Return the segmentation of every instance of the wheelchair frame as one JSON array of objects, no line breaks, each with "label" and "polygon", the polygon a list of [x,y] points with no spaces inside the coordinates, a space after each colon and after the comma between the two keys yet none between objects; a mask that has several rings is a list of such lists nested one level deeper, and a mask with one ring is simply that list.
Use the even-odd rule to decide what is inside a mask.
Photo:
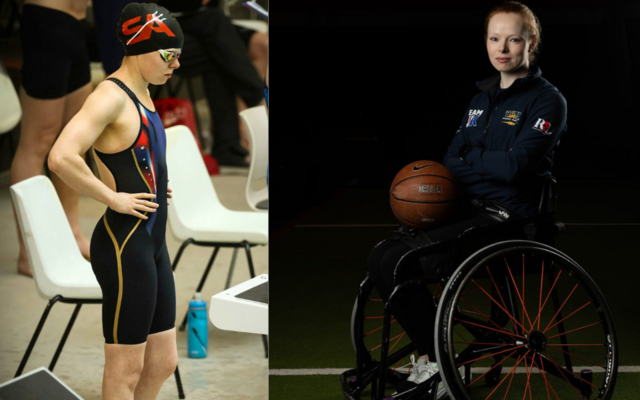
[{"label": "wheelchair frame", "polygon": [[[604,299],[595,284],[579,265],[552,247],[555,236],[564,232],[564,225],[554,220],[555,204],[555,179],[551,178],[543,188],[538,215],[468,229],[453,239],[433,243],[410,251],[401,258],[394,271],[395,288],[384,306],[380,360],[376,361],[363,344],[364,334],[362,322],[369,295],[373,289],[373,284],[368,276],[361,283],[353,311],[351,325],[352,341],[356,354],[356,368],[344,372],[340,377],[343,393],[347,399],[357,400],[366,387],[371,386],[371,399],[400,399],[404,400],[430,398],[435,400],[439,397],[437,388],[441,378],[437,375],[417,386],[411,393],[397,397],[385,397],[386,384],[400,381],[408,375],[389,368],[415,351],[412,342],[393,353],[389,349],[391,338],[391,304],[408,289],[429,282],[426,277],[413,278],[403,276],[404,266],[420,257],[450,248],[454,255],[451,269],[444,273],[440,283],[449,282],[442,294],[443,298],[451,286],[450,278],[458,279],[462,270],[477,262],[479,255],[486,257],[487,249],[493,250],[497,246],[510,251],[516,248],[529,248],[541,252],[547,251],[552,257],[561,257],[583,273],[590,289],[598,294],[607,324],[605,331],[610,335],[608,369],[605,384],[601,390],[605,391],[604,399],[610,398],[614,388],[617,369],[617,341],[610,313]],[[562,307],[554,283],[549,292],[554,307],[556,324],[561,342],[560,347],[568,371],[574,373],[563,322]],[[562,375],[567,382],[580,390],[584,399],[590,399],[591,389],[587,383],[595,387],[582,376],[568,376],[559,368],[555,369],[540,356],[540,363],[548,366],[544,373]],[[459,260],[462,248],[468,244],[469,239],[500,237],[522,238],[518,241],[487,241],[494,244],[486,245],[464,260]],[[435,344],[446,342],[441,324],[446,319],[444,315],[448,310],[441,302],[438,307],[435,330]],[[517,300],[513,285],[505,278],[510,310],[517,317]],[[458,379],[457,384],[471,382],[470,362],[464,366],[464,378]],[[484,379],[498,381],[502,366],[499,367]],[[448,394],[456,388],[444,379]],[[438,362],[442,366],[441,352],[436,345]],[[547,278],[553,278],[552,273],[547,269]],[[455,394],[468,398],[458,390]],[[448,376],[450,381],[460,378]],[[485,375],[492,371],[499,363],[491,368]],[[496,283],[495,289],[501,291]],[[495,256],[495,251],[488,258]],[[449,304],[456,299],[452,297]],[[453,325],[450,317],[448,323]]]}]

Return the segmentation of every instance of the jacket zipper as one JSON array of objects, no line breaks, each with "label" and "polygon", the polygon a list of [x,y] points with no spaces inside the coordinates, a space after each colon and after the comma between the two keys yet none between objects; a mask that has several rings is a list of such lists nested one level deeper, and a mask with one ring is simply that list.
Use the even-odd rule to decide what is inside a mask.
[{"label": "jacket zipper", "polygon": [[505,92],[501,92],[503,93],[498,94],[491,104],[490,105],[490,106],[487,125],[485,126],[484,135],[485,142],[486,144],[486,139],[488,135],[488,128],[494,113],[498,108],[498,105],[495,106],[495,108],[491,109],[492,104],[497,104],[496,102],[500,95],[501,95]]}]

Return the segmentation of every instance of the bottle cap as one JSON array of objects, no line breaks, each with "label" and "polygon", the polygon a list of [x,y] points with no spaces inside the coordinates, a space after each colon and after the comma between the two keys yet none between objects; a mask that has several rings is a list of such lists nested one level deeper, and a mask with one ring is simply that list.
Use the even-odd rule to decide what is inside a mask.
[{"label": "bottle cap", "polygon": [[201,295],[201,293],[199,292],[195,292],[194,296],[194,300],[202,300]]}]

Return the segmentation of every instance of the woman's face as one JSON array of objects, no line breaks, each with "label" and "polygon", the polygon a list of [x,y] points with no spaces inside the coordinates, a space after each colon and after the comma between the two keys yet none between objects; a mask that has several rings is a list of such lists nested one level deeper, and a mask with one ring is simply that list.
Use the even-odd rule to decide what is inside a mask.
[{"label": "woman's face", "polygon": [[493,16],[489,22],[486,42],[488,55],[493,66],[501,73],[511,73],[529,67],[529,57],[528,55],[531,42],[523,21],[519,14],[512,13],[501,13]]},{"label": "woman's face", "polygon": [[[154,51],[152,52],[143,54],[138,56],[141,73],[146,81],[154,85],[160,85],[166,83],[171,76],[175,69],[179,68],[180,64],[178,59],[175,59],[170,62],[166,62],[158,51]],[[180,53],[181,49],[172,48],[164,50],[176,53]]]}]

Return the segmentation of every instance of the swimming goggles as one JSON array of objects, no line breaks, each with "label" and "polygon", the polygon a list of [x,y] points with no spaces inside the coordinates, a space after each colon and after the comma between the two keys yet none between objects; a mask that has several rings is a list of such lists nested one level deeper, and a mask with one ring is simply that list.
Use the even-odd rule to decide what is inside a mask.
[{"label": "swimming goggles", "polygon": [[177,53],[172,51],[168,51],[162,50],[158,49],[160,50],[156,50],[160,53],[162,59],[166,62],[168,63],[180,58],[181,54],[181,52]]}]

